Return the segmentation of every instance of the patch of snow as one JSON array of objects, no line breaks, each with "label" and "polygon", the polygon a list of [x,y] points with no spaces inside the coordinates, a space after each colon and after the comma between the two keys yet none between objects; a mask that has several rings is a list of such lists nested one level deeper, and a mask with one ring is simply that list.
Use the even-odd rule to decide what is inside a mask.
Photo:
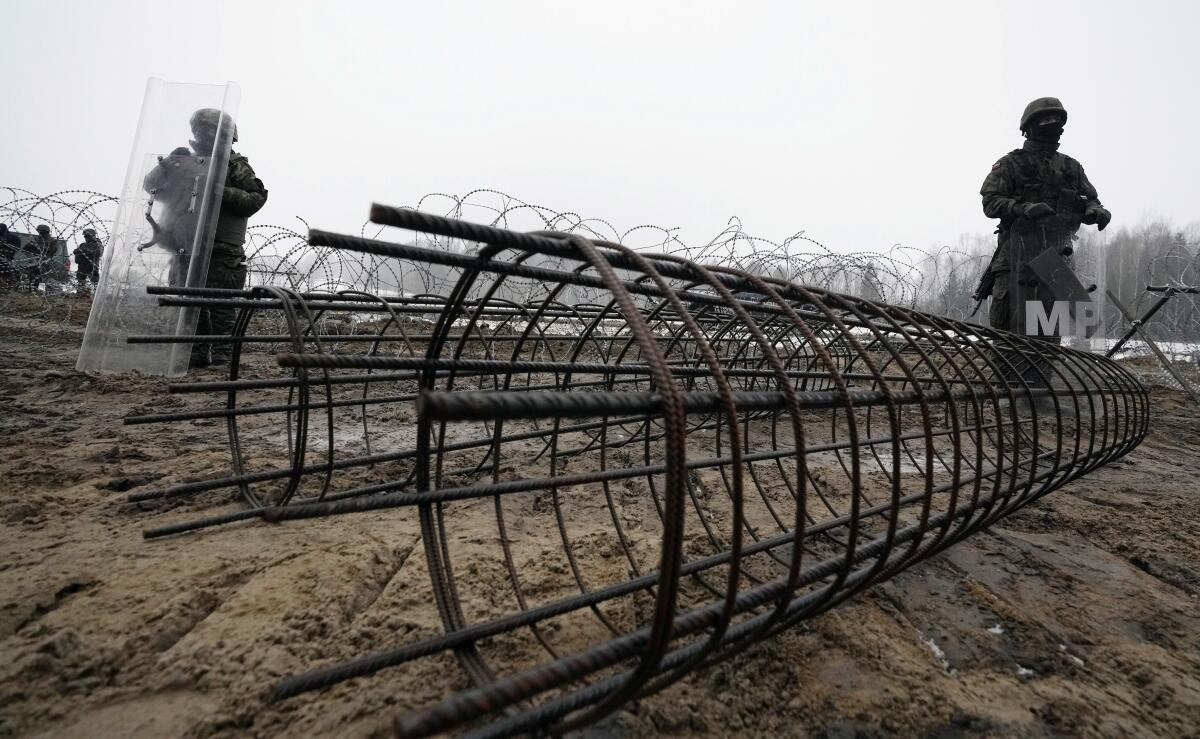
[{"label": "patch of snow", "polygon": [[988,632],[996,635],[1000,635],[1004,633],[1004,629],[1002,624],[998,623],[993,626],[987,629]]},{"label": "patch of snow", "polygon": [[1065,654],[1076,666],[1081,667],[1085,666],[1084,660],[1068,652],[1066,646],[1062,644],[1059,644],[1059,651]]},{"label": "patch of snow", "polygon": [[924,635],[919,629],[917,633],[920,640],[928,647],[944,670],[950,672],[950,665],[943,650],[939,647],[933,639]]}]

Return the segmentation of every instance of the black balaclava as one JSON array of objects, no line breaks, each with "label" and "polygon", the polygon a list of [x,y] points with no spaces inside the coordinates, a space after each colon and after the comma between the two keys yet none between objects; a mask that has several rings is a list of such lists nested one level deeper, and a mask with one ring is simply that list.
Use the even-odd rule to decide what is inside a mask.
[{"label": "black balaclava", "polygon": [[1064,130],[1066,117],[1060,113],[1048,113],[1037,117],[1029,123],[1026,134],[1030,140],[1047,144],[1057,144]]}]

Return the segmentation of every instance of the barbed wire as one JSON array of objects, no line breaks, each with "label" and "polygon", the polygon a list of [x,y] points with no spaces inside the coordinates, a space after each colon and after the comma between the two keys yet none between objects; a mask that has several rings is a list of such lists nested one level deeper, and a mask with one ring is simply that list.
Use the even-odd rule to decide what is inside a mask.
[{"label": "barbed wire", "polygon": [[[943,282],[948,269],[965,281],[983,269],[979,257],[945,247],[935,253],[899,245],[887,252],[840,253],[800,231],[778,241],[747,232],[739,218],[731,218],[722,231],[704,243],[688,244],[679,237],[680,228],[643,224],[622,230],[606,220],[530,203],[500,191],[480,188],[463,195],[432,193],[422,196],[411,208],[509,229],[557,231],[600,238],[642,250],[679,255],[708,265],[748,267],[762,274],[800,282],[818,283],[848,293],[915,307],[925,293],[930,277]],[[348,254],[309,245],[306,236],[309,223],[297,216],[298,227],[262,223],[249,227],[245,249],[252,284],[285,286],[310,290],[366,289],[399,295],[443,292],[456,278],[455,274],[431,273],[426,266],[368,255]],[[53,236],[70,244],[81,239],[84,228],[94,229],[101,241],[106,242],[118,198],[89,190],[66,190],[42,196],[21,188],[0,187],[0,219],[14,231],[33,233],[39,223],[49,224]],[[465,253],[478,248],[477,244],[423,235],[424,244]],[[365,223],[359,231],[363,237],[379,238],[385,229]],[[520,289],[538,291],[537,284],[521,283]]]},{"label": "barbed wire", "polygon": [[[480,188],[461,194],[438,192],[425,194],[408,208],[515,231],[557,231],[621,244],[636,250],[674,255],[715,267],[730,267],[799,284],[817,285],[834,292],[936,313],[958,320],[970,319],[976,307],[971,295],[991,256],[990,239],[926,249],[898,244],[886,250],[841,252],[800,230],[778,240],[751,232],[739,217],[731,217],[719,232],[705,241],[685,241],[680,228],[646,223],[622,229],[608,220],[526,201],[496,189]],[[309,222],[298,216],[294,225],[259,224],[249,227],[245,247],[249,286],[272,286],[310,292],[364,291],[390,297],[445,296],[460,276],[456,268],[313,246],[308,241]],[[1107,276],[1125,304],[1140,313],[1154,298],[1143,291],[1146,284],[1200,284],[1200,248],[1178,235],[1166,251],[1146,258],[1107,248],[1102,234],[1082,233],[1074,255],[1077,267]],[[0,218],[11,230],[31,234],[43,222],[70,250],[89,227],[107,244],[118,198],[86,189],[64,190],[42,196],[18,187],[0,187]],[[1182,296],[1145,327],[1174,359],[1200,359],[1200,313],[1193,297]],[[564,305],[593,305],[601,296],[581,286],[549,286],[535,279],[512,278],[490,288],[491,298],[525,304],[546,299],[548,289],[559,290],[553,300]],[[34,289],[25,284],[24,308],[34,314],[62,320],[78,319],[79,290],[69,277]],[[416,233],[387,233],[389,228],[364,222],[358,234],[369,239],[403,240],[444,251],[471,254],[483,245],[463,240]],[[559,270],[571,267],[556,258],[536,254],[528,258],[525,266]],[[1111,337],[1123,330],[1123,318],[1113,309],[1106,311],[1105,335]]]},{"label": "barbed wire", "polygon": [[73,283],[72,245],[82,242],[84,229],[93,229],[101,242],[108,243],[117,198],[95,191],[82,189],[64,190],[42,196],[22,188],[0,185],[0,222],[6,225],[14,237],[33,235],[40,225],[48,226],[52,238],[62,242],[64,250],[50,262],[40,259],[32,262],[18,249],[0,259],[0,290],[5,296],[6,312],[43,317],[68,323],[86,320],[87,306],[78,306],[74,299],[78,289]]},{"label": "barbed wire", "polygon": [[[739,218],[731,218],[720,232],[706,242],[686,244],[677,228],[645,223],[621,230],[609,221],[532,203],[493,189],[478,189],[462,195],[429,193],[410,206],[417,210],[512,230],[572,233],[618,243],[639,250],[677,255],[707,265],[735,267],[795,282],[818,284],[843,293],[914,307],[927,295],[930,276],[944,282],[952,272],[960,283],[967,284],[984,268],[986,258],[946,247],[934,252],[896,245],[890,251],[841,253],[800,231],[778,241],[748,232]],[[390,295],[443,294],[458,278],[453,270],[433,271],[426,265],[368,255],[343,253],[308,245],[302,233],[282,226],[253,226],[247,247],[247,258],[255,284],[270,284],[300,289],[366,289]],[[502,286],[503,298],[524,302],[542,297],[544,288],[535,281],[513,280]],[[413,234],[413,240],[423,246],[470,254],[481,245],[456,239]],[[596,298],[583,290],[557,298],[563,303],[588,303]],[[386,228],[364,223],[359,234],[365,238],[382,238]],[[562,265],[547,259],[528,265],[559,269]]]}]

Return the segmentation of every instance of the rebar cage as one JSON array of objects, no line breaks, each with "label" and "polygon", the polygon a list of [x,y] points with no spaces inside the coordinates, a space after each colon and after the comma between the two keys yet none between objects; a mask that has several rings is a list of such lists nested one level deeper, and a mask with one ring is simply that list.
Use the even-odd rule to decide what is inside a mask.
[{"label": "rebar cage", "polygon": [[[196,341],[232,341],[235,355],[227,380],[172,384],[172,392],[224,397],[223,405],[128,418],[130,424],[223,417],[232,449],[229,474],[131,496],[142,503],[237,489],[245,509],[147,530],[148,538],[248,520],[280,521],[409,507],[418,527],[440,631],[283,681],[274,691],[275,700],[452,651],[472,686],[395,719],[397,734],[414,737],[449,731],[485,736],[581,728],[626,703],[787,629],[964,538],[1136,446],[1147,431],[1148,397],[1129,371],[1103,357],[967,323],[719,266],[554,232],[520,233],[376,205],[371,220],[382,225],[476,242],[479,248],[462,253],[312,230],[311,244],[453,269],[457,281],[445,296],[299,292],[277,287],[237,291],[158,287],[163,305],[236,307],[240,314],[233,337],[194,337]],[[287,464],[247,440],[245,423],[276,418],[285,428]],[[274,370],[254,361],[251,346],[278,350]],[[182,341],[177,337],[136,337],[130,341]]]}]

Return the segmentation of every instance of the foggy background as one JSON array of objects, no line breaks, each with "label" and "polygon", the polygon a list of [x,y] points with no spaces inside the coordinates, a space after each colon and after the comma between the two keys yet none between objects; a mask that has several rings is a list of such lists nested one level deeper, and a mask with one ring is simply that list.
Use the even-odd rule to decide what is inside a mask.
[{"label": "foggy background", "polygon": [[239,145],[271,192],[269,202],[251,224],[290,223],[300,214],[316,227],[357,232],[372,200],[405,206],[426,193],[496,188],[533,203],[607,219],[622,229],[645,223],[680,228],[683,242],[705,242],[736,214],[754,234],[781,239],[799,230],[839,251],[877,250],[900,244],[923,248],[952,243],[963,233],[990,233],[995,224],[982,216],[978,190],[993,161],[1022,143],[1017,124],[1024,105],[1036,96],[1058,95],[1070,112],[1061,150],[1080,160],[1120,229],[1156,216],[1181,225],[1197,219],[1195,165],[1200,162],[1195,87],[1200,55],[1194,40],[1200,10],[1188,2],[956,3],[602,3],[205,2],[1,2],[6,33],[0,56],[6,82],[0,108],[0,183],[43,193],[81,187],[115,195],[124,176],[146,79],[210,83],[234,80],[242,86]]}]

